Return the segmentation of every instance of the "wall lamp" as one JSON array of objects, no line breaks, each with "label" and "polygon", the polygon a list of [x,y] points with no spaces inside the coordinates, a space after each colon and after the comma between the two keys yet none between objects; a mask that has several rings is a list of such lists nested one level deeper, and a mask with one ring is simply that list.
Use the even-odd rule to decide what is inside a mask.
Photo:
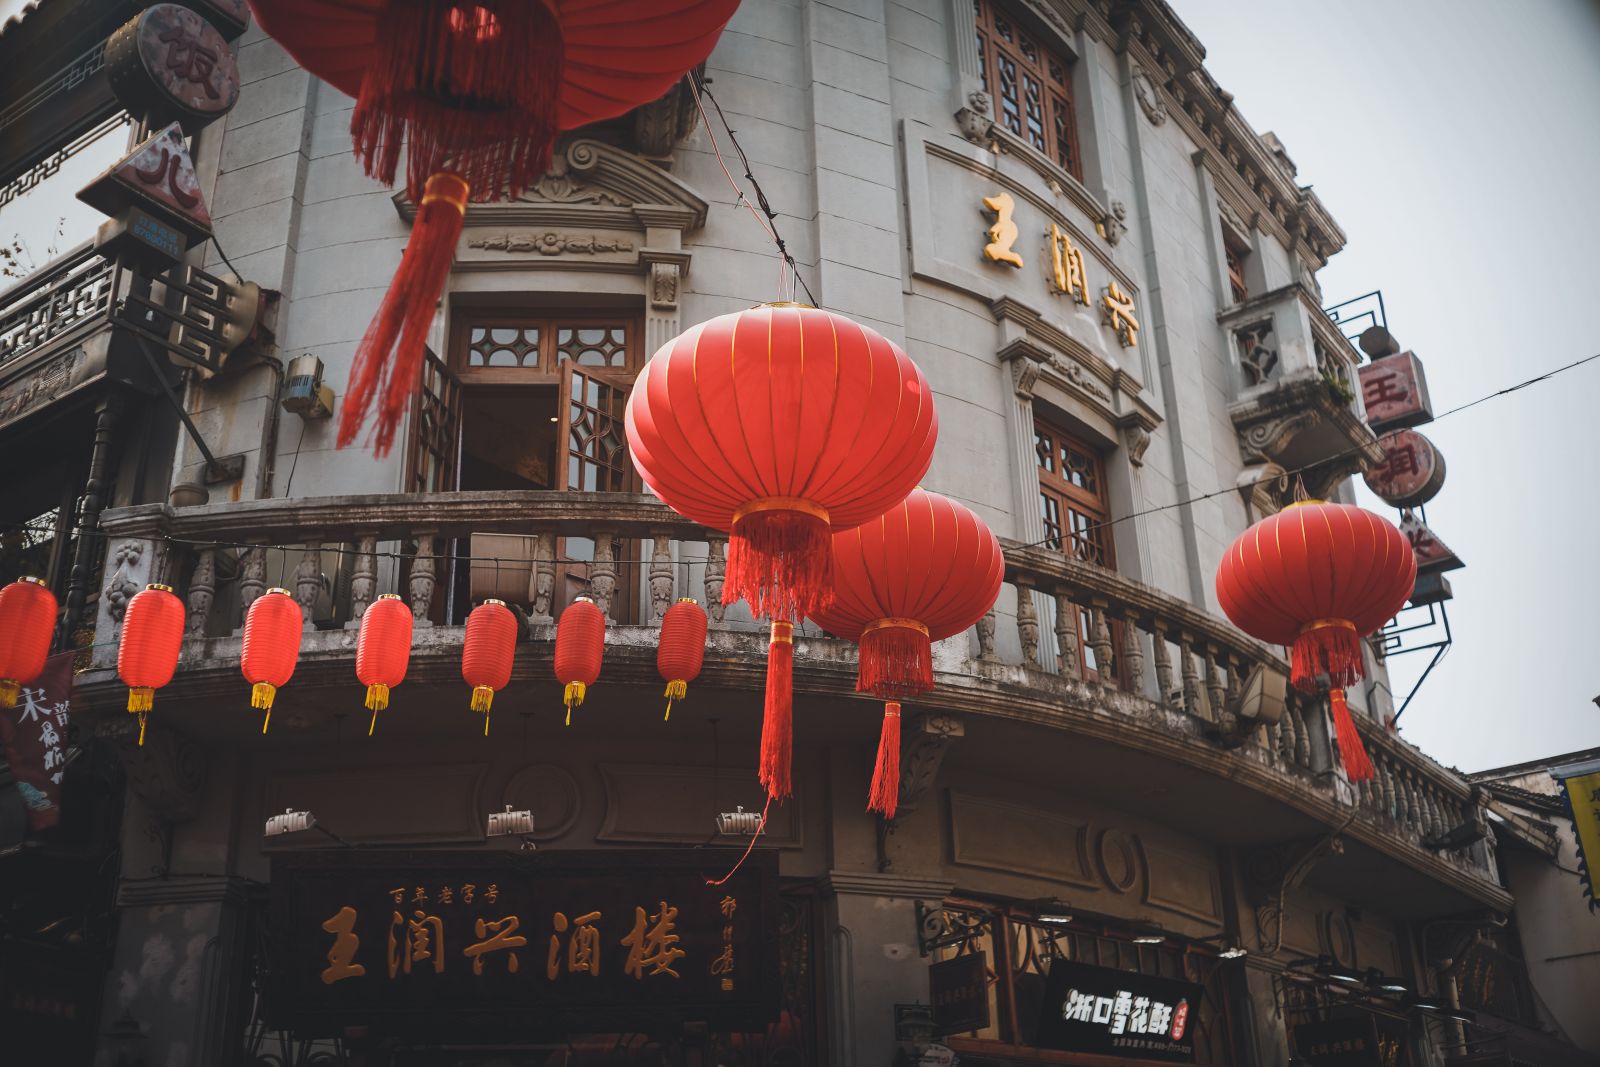
[{"label": "wall lamp", "polygon": [[297,811],[287,807],[282,814],[269,817],[265,822],[264,836],[269,838],[286,834],[303,832],[315,829],[345,848],[353,847],[349,842],[318,822],[310,811]]}]

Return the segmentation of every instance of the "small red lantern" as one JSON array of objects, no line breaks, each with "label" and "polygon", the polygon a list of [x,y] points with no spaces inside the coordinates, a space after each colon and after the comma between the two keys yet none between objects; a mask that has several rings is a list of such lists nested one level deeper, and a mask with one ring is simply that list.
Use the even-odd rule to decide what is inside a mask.
[{"label": "small red lantern", "polygon": [[245,680],[252,685],[252,707],[266,711],[261,728],[264,735],[267,731],[276,690],[288,682],[296,667],[304,626],[304,617],[300,606],[286,589],[274,587],[255,599],[246,614],[241,653],[241,667]]},{"label": "small red lantern", "polygon": [[185,608],[170,586],[151,583],[128,602],[123,622],[118,655],[118,676],[129,688],[127,711],[139,715],[139,746],[143,744],[148,713],[153,705],[153,692],[170,682],[176,669],[184,633]]},{"label": "small red lantern", "polygon": [[1296,503],[1250,527],[1226,550],[1215,577],[1218,602],[1234,625],[1257,639],[1290,647],[1293,684],[1303,691],[1316,691],[1320,674],[1326,674],[1338,744],[1348,777],[1354,782],[1372,778],[1374,772],[1348,710],[1343,689],[1364,675],[1361,640],[1395,616],[1413,592],[1417,558],[1403,534],[1386,520],[1359,507],[1312,500]]},{"label": "small red lantern", "polygon": [[14,706],[22,686],[30,682],[44,670],[56,621],[58,606],[56,599],[43,580],[35,577],[22,577],[0,590],[0,707]]},{"label": "small red lantern", "polygon": [[503,600],[487,599],[472,611],[467,619],[463,650],[462,673],[467,684],[473,687],[470,709],[484,714],[484,735],[488,736],[490,711],[495,690],[504,688],[510,680],[519,627],[516,617]]},{"label": "small red lantern", "polygon": [[572,707],[582,705],[588,687],[597,680],[602,664],[606,631],[604,614],[590,598],[579,596],[563,611],[558,621],[554,657],[554,669],[557,679],[565,685],[564,702],[567,709],[566,724],[570,726]]},{"label": "small red lantern", "polygon": [[891,820],[896,812],[899,784],[900,700],[933,688],[931,642],[954,636],[976,624],[993,607],[1004,575],[1004,560],[997,538],[971,510],[947,497],[917,489],[884,516],[833,537],[835,596],[829,607],[810,616],[825,630],[860,643],[857,689],[887,700],[868,808]]},{"label": "small red lantern", "polygon": [[702,668],[708,627],[707,614],[694,598],[682,598],[668,609],[662,620],[657,659],[658,671],[667,684],[664,695],[667,699],[665,721],[669,718],[673,700],[685,698],[688,683],[697,678]]},{"label": "small red lantern", "polygon": [[358,634],[356,664],[357,679],[367,687],[365,706],[373,712],[369,728],[369,737],[373,734],[378,711],[386,709],[389,701],[389,691],[403,682],[409,662],[413,628],[413,613],[397,594],[381,594],[363,613]]}]

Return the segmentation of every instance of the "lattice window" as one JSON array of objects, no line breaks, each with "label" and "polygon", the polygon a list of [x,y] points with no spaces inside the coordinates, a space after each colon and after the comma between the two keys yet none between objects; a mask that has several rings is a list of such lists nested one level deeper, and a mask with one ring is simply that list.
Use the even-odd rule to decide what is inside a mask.
[{"label": "lattice window", "polygon": [[1074,176],[1082,177],[1071,85],[1071,64],[1066,58],[1050,49],[1039,37],[1029,32],[1002,1],[974,0],[978,54],[982,88],[996,100],[996,121]]},{"label": "lattice window", "polygon": [[584,366],[625,368],[628,360],[628,330],[623,325],[600,325],[596,326],[574,327],[562,326],[557,329],[556,349],[558,362],[572,361]]},{"label": "lattice window", "polygon": [[1250,253],[1248,246],[1224,229],[1224,249],[1232,302],[1236,304],[1245,302],[1249,295],[1245,272],[1245,262]]},{"label": "lattice window", "polygon": [[1109,567],[1114,566],[1108,526],[1109,508],[1105,498],[1103,464],[1097,450],[1045,422],[1039,421],[1034,428],[1045,535],[1066,552],[1083,561]]},{"label": "lattice window", "polygon": [[461,405],[460,382],[430,349],[424,355],[420,389],[417,397],[415,422],[409,466],[410,489],[415,492],[445,492],[457,489]]},{"label": "lattice window", "polygon": [[569,314],[560,316],[476,312],[468,309],[458,312],[453,367],[466,381],[492,381],[504,384],[532,384],[536,375],[555,383],[567,363],[596,368],[634,369],[640,359],[634,342],[639,330],[634,316]]},{"label": "lattice window", "polygon": [[471,367],[516,367],[540,369],[540,327],[536,324],[500,326],[474,326],[469,329],[469,339],[467,365]]}]

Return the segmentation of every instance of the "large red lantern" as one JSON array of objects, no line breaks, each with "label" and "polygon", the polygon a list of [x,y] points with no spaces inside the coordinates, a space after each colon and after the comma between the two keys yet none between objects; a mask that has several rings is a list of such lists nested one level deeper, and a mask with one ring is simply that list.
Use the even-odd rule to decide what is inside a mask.
[{"label": "large red lantern", "polygon": [[557,678],[564,686],[564,703],[566,707],[566,724],[570,726],[572,708],[582,704],[589,686],[593,685],[599,676],[603,658],[606,628],[604,613],[589,597],[577,597],[561,614],[557,624],[557,634],[554,653],[554,671]]},{"label": "large red lantern", "polygon": [[664,695],[667,699],[664,721],[669,720],[672,701],[686,697],[688,683],[696,679],[702,669],[708,626],[707,614],[694,598],[682,598],[668,609],[662,620],[657,658],[658,672],[667,684]]},{"label": "large red lantern", "polygon": [[263,735],[267,731],[276,690],[288,682],[296,667],[304,626],[303,610],[286,589],[274,587],[268,590],[252,602],[246,616],[242,639],[241,667],[245,680],[252,685],[252,708],[265,710],[262,726]]},{"label": "large red lantern", "polygon": [[860,644],[857,688],[887,701],[868,807],[889,819],[895,817],[899,783],[899,700],[933,688],[931,642],[954,636],[975,625],[994,605],[1004,576],[1004,560],[999,543],[985,523],[969,509],[945,496],[915,489],[901,505],[873,521],[833,536],[835,596],[829,606],[810,617],[824,629]]},{"label": "large red lantern", "polygon": [[139,715],[139,746],[143,744],[148,713],[152,709],[154,690],[163,687],[170,682],[176,669],[184,633],[185,607],[168,585],[150,584],[128,602],[122,625],[118,655],[118,676],[129,688],[127,711]]},{"label": "large red lantern", "polygon": [[505,602],[497,599],[487,599],[469,614],[466,624],[463,650],[462,675],[467,684],[473,687],[470,709],[484,714],[484,735],[488,737],[490,712],[495,692],[509,684],[519,629],[517,619]]},{"label": "large red lantern", "polygon": [[369,736],[373,735],[378,711],[387,709],[390,690],[403,682],[408,668],[413,631],[413,617],[410,609],[397,594],[381,594],[364,612],[361,619],[357,642],[356,669],[358,680],[368,688],[364,706],[373,712],[369,728]]},{"label": "large red lantern", "polygon": [[386,454],[415,391],[425,339],[453,259],[468,201],[512,200],[548,169],[552,144],[559,133],[619,115],[658,98],[708,56],[739,0],[250,0],[258,22],[302,67],[356,100],[351,126],[355,149],[369,175],[393,185],[404,144],[408,195],[419,205],[415,227],[394,280],[356,355],[341,416],[340,447],[357,438],[381,385],[376,440],[378,455]]},{"label": "large red lantern", "polygon": [[1373,771],[1345,702],[1344,688],[1364,676],[1361,639],[1379,629],[1402,608],[1415,587],[1416,558],[1406,538],[1390,522],[1359,507],[1311,500],[1292,505],[1252,526],[1228,548],[1215,575],[1219,605],[1236,626],[1260,640],[1290,647],[1293,684],[1304,691],[1316,691],[1319,675],[1326,675],[1340,753],[1350,780],[1371,779]]},{"label": "large red lantern", "polygon": [[41,578],[23,577],[0,590],[0,707],[14,706],[22,686],[30,682],[44,670],[56,621],[58,607],[57,600]]}]

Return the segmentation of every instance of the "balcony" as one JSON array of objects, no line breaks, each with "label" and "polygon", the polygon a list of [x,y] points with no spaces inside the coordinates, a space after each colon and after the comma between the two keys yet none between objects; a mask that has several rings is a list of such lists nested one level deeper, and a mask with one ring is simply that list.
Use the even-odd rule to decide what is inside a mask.
[{"label": "balcony", "polygon": [[[1040,548],[1006,543],[1006,584],[996,610],[970,633],[935,647],[937,689],[916,701],[908,751],[944,720],[969,723],[967,744],[991,766],[1110,799],[1206,839],[1251,849],[1288,851],[1337,833],[1344,847],[1317,866],[1312,882],[1398,915],[1510,905],[1484,843],[1447,832],[1481,825],[1478,801],[1466,782],[1359,716],[1379,776],[1355,788],[1332,763],[1325,703],[1292,693],[1276,723],[1247,718],[1246,682],[1256,668],[1286,673],[1282,656],[1202,610],[1130,579]],[[655,664],[656,622],[677,596],[693,595],[710,605],[713,629],[698,692],[733,691],[748,733],[748,699],[763,687],[767,635],[740,607],[720,608],[726,538],[689,522],[650,497],[625,494],[527,492],[410,494],[258,501],[184,508],[150,505],[106,511],[107,571],[89,668],[78,689],[112,732],[128,730],[113,664],[125,600],[149,581],[166,581],[187,600],[188,635],[177,680],[159,698],[155,721],[215,748],[240,749],[260,741],[252,716],[216,713],[243,700],[238,660],[243,607],[273,584],[290,587],[308,617],[289,730],[323,731],[357,699],[352,663],[358,616],[380,591],[403,591],[418,623],[406,688],[436,687],[461,704],[459,660],[466,604],[495,592],[518,606],[526,625],[511,686],[550,692],[555,615],[574,593],[590,594],[610,617],[604,681],[659,693]],[[852,699],[855,660],[850,647],[807,624],[796,630],[796,708],[805,707],[803,745],[833,731],[855,745],[877,721]],[[421,715],[393,730],[453,730]]]}]

